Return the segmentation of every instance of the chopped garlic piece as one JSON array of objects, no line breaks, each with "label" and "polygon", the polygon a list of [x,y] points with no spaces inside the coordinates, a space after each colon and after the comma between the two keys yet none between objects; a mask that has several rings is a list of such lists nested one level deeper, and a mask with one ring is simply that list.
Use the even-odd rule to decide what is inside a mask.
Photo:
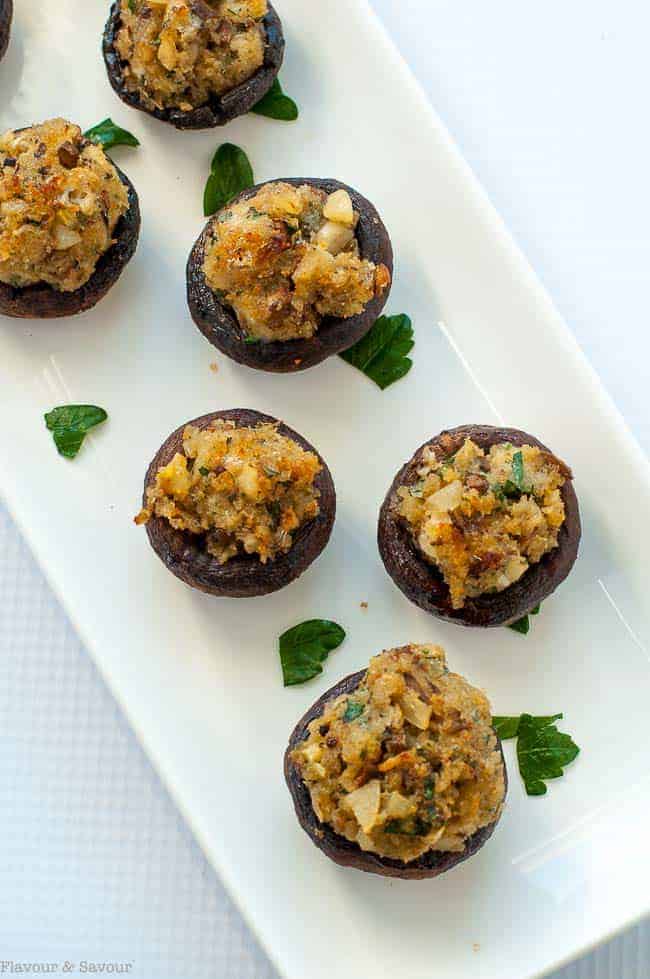
[{"label": "chopped garlic piece", "polygon": [[423,700],[411,689],[407,689],[402,696],[400,700],[400,706],[406,719],[416,727],[422,730],[426,730],[429,725],[431,717],[432,709],[431,705],[425,704]]},{"label": "chopped garlic piece", "polygon": [[350,228],[354,227],[355,219],[352,202],[349,194],[343,187],[329,195],[324,207],[323,212],[324,217],[329,221],[344,225]]},{"label": "chopped garlic piece", "polygon": [[354,233],[352,229],[331,221],[327,221],[318,232],[314,240],[316,244],[328,250],[331,254],[336,255],[343,251],[354,238]]},{"label": "chopped garlic piece", "polygon": [[351,810],[364,833],[368,833],[376,822],[380,806],[381,784],[379,779],[373,779],[360,788],[348,794],[344,799],[345,806]]}]

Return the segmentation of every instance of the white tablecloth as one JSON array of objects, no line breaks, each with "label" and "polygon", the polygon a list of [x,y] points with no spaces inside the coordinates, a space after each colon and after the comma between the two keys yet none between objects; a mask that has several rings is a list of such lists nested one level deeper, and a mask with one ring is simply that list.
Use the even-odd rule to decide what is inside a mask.
[{"label": "white tablecloth", "polygon": [[[1,960],[133,962],[129,975],[142,979],[268,979],[276,975],[223,890],[149,764],[5,511],[0,509],[0,955]],[[507,0],[374,0],[375,6],[510,227],[545,282],[643,447],[649,450],[647,288],[650,235],[650,152],[646,101],[650,83],[650,63],[646,52],[650,15],[641,0],[548,0],[542,5]],[[557,974],[554,979],[646,979],[650,972],[650,925],[641,925]]]}]

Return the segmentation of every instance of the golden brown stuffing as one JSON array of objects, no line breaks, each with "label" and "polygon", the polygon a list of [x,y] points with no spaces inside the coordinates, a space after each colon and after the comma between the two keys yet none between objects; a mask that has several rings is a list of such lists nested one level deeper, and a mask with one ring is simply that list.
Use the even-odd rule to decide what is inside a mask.
[{"label": "golden brown stuffing", "polygon": [[248,79],[262,66],[264,59],[265,31],[262,22],[268,11],[267,0],[134,0],[121,0],[121,26],[117,34],[115,47],[123,63],[123,74],[127,91],[137,92],[143,105],[151,109],[177,108],[186,112],[208,103],[211,97],[221,95]]},{"label": "golden brown stuffing", "polygon": [[416,482],[397,491],[396,509],[408,526],[421,553],[440,570],[449,588],[453,607],[462,608],[467,597],[502,591],[520,578],[528,568],[557,546],[559,531],[566,517],[560,490],[569,475],[565,466],[547,452],[530,445],[517,446],[507,443],[492,446],[487,454],[469,438],[455,455],[445,458],[429,447],[425,451]]},{"label": "golden brown stuffing", "polygon": [[239,323],[251,337],[266,341],[313,337],[324,316],[346,318],[361,313],[369,301],[384,290],[390,282],[389,269],[361,258],[355,230],[359,217],[346,190],[340,189],[331,194],[309,185],[296,186],[278,182],[263,186],[252,198],[227,207],[213,220],[205,253],[204,270],[207,284],[236,313]]},{"label": "golden brown stuffing", "polygon": [[183,453],[177,453],[168,465],[158,470],[154,484],[147,488],[146,506],[136,518],[136,523],[146,523],[153,515],[167,519],[174,528],[205,536],[205,548],[223,564],[238,553],[257,554],[263,563],[289,551],[295,530],[319,514],[319,490],[314,487],[314,480],[322,468],[319,458],[279,432],[276,424],[265,423],[252,427],[236,427],[233,421],[216,420],[205,430],[188,425],[183,434]]},{"label": "golden brown stuffing", "polygon": [[58,118],[22,130],[10,131],[0,137],[0,281],[18,288],[42,282],[62,292],[74,291],[86,283],[93,273],[99,259],[113,243],[113,233],[118,222],[128,209],[128,194],[114,166],[101,148],[84,139],[78,126]]},{"label": "golden brown stuffing", "polygon": [[489,700],[462,677],[447,670],[444,651],[437,646],[411,645],[384,652],[372,659],[366,677],[356,689],[329,702],[321,714],[309,724],[309,737],[291,754],[309,791],[317,818],[363,849],[387,857],[410,861],[429,851],[463,851],[467,838],[499,817],[505,794],[503,762],[491,721]]}]

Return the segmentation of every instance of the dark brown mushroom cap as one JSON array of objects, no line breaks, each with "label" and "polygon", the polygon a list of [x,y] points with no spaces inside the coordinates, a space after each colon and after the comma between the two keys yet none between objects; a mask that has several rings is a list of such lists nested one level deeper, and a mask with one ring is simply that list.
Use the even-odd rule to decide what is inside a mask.
[{"label": "dark brown mushroom cap", "polygon": [[0,60],[4,56],[9,42],[13,12],[13,0],[0,0]]},{"label": "dark brown mushroom cap", "polygon": [[[353,345],[369,330],[381,313],[390,292],[390,283],[380,295],[369,301],[362,313],[345,318],[324,317],[314,337],[293,340],[247,342],[247,335],[230,307],[222,304],[207,284],[203,269],[206,243],[215,214],[209,221],[191,251],[187,266],[187,297],[192,318],[209,342],[238,363],[269,372],[293,372],[311,367]],[[229,205],[252,198],[266,183],[284,182],[296,186],[309,184],[330,194],[339,189],[347,190],[359,217],[356,233],[361,257],[377,264],[385,264],[393,274],[393,254],[389,235],[374,205],[350,186],[333,179],[299,178],[276,178],[243,191]]]},{"label": "dark brown mushroom cap", "polygon": [[[359,845],[336,833],[328,824],[320,822],[314,811],[309,790],[291,758],[291,753],[307,737],[309,723],[321,714],[327,702],[341,695],[352,693],[366,676],[367,670],[363,670],[346,677],[321,696],[300,720],[292,732],[284,759],[285,778],[293,800],[299,823],[318,848],[336,863],[379,875],[409,879],[433,878],[451,869],[477,852],[491,836],[500,818],[500,813],[495,821],[480,829],[467,839],[464,850],[460,852],[430,851],[411,861],[405,862],[362,850]],[[497,739],[503,762],[504,780],[504,800],[508,785],[507,772],[501,742],[497,734]]]},{"label": "dark brown mushroom cap", "polygon": [[24,287],[16,287],[0,282],[0,313],[17,318],[53,318],[69,316],[88,310],[97,304],[114,284],[135,252],[140,230],[140,213],[138,196],[131,182],[121,170],[113,164],[122,182],[128,190],[129,208],[117,223],[114,233],[115,243],[99,258],[94,272],[85,284],[73,292],[61,292],[43,282]]},{"label": "dark brown mushroom cap", "polygon": [[[319,453],[307,440],[283,423],[279,423],[278,432],[290,438],[304,449],[317,455],[323,467],[313,482],[320,492],[320,512],[314,519],[302,525],[295,533],[290,551],[262,564],[257,555],[236,555],[222,565],[202,547],[202,538],[189,532],[174,529],[166,519],[154,516],[145,524],[152,547],[169,570],[189,585],[209,594],[226,597],[250,597],[267,594],[278,590],[300,576],[319,555],[327,544],[334,524],[336,509],[336,494],[330,471]],[[188,424],[204,430],[216,419],[233,420],[239,427],[278,422],[276,418],[248,409],[230,409],[208,414],[183,424],[164,442],[148,468],[144,484],[143,507],[147,504],[146,491],[160,468],[168,464],[177,452],[183,453],[183,433]]]},{"label": "dark brown mushroom cap", "polygon": [[281,22],[273,6],[269,3],[268,12],[263,21],[266,37],[263,65],[251,76],[239,85],[220,96],[215,96],[206,104],[187,111],[176,108],[152,109],[142,104],[139,94],[126,88],[123,72],[123,65],[115,48],[116,35],[121,25],[119,0],[114,0],[103,36],[103,53],[110,83],[117,94],[125,103],[181,130],[189,129],[198,130],[222,126],[233,119],[250,111],[263,97],[271,87],[282,64],[285,44]]},{"label": "dark brown mushroom cap", "polygon": [[410,530],[394,511],[393,502],[397,488],[415,482],[424,451],[428,446],[441,447],[445,456],[457,451],[468,437],[483,449],[506,441],[516,445],[530,444],[554,455],[539,440],[520,430],[482,425],[465,425],[442,433],[424,444],[397,474],[381,507],[378,528],[379,551],[387,571],[400,590],[412,601],[426,611],[448,621],[467,626],[494,627],[507,625],[526,615],[552,593],[569,573],[576,559],[581,535],[581,527],[578,503],[572,483],[570,470],[554,456],[568,477],[560,491],[565,507],[565,519],[558,536],[558,546],[529,568],[520,579],[501,592],[466,599],[463,609],[454,609],[451,604],[449,590],[439,570],[424,558],[414,544]]}]

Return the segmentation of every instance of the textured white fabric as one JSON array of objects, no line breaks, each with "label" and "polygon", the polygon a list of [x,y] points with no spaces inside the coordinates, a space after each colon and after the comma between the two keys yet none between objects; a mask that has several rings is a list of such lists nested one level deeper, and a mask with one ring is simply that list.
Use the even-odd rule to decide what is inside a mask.
[{"label": "textured white fabric", "polygon": [[79,641],[4,507],[0,507],[0,944],[0,960],[60,962],[88,960],[134,963],[130,975],[143,979],[270,979],[275,975],[210,868]]},{"label": "textured white fabric", "polygon": [[[227,897],[145,757],[5,511],[0,513],[0,959],[133,962],[132,975],[144,979],[269,979],[276,975]],[[644,446],[650,448],[647,396],[648,333],[635,310],[645,310],[650,207],[646,189],[650,155],[645,118],[650,66],[645,54],[650,15],[639,1],[549,0],[540,7],[508,0],[372,0],[495,203],[547,285]],[[646,979],[650,973],[650,925],[642,925],[555,975],[552,979]]]}]

